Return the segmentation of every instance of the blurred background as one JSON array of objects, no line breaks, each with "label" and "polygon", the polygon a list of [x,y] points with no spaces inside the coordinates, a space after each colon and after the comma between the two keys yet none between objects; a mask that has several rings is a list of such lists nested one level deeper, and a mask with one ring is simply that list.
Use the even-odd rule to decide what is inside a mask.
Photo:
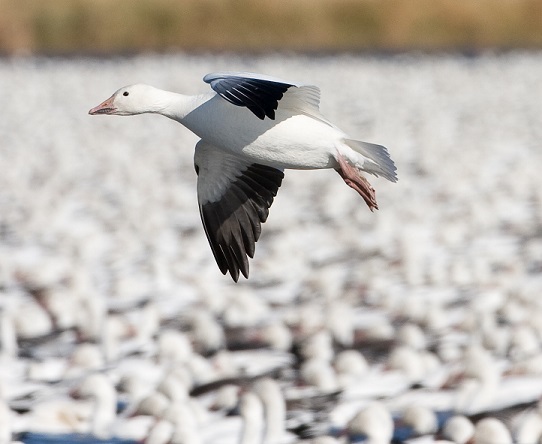
[{"label": "blurred background", "polygon": [[[363,435],[386,442],[432,443],[453,415],[461,415],[465,440],[447,435],[451,442],[497,444],[541,442],[542,427],[542,335],[542,0],[0,0],[0,442],[111,442],[111,436],[131,442],[238,443],[249,415],[241,407],[250,401],[275,412],[263,429],[276,433],[267,442],[279,443],[328,436],[319,444],[353,441]],[[88,111],[124,85],[141,82],[188,95],[210,91],[202,76],[215,71],[259,72],[321,87],[321,112],[353,138],[386,145],[398,168],[398,184],[370,176],[380,209],[372,214],[334,171],[287,171],[250,265],[250,279],[235,284],[218,270],[202,228],[197,205],[193,154],[197,138],[177,123],[159,116],[88,116]]]},{"label": "blurred background", "polygon": [[272,50],[318,51],[371,50],[389,51],[451,49],[473,50],[487,48],[539,48],[542,44],[542,2],[537,0],[276,0],[265,2],[256,0],[121,0],[114,2],[106,0],[50,0],[43,2],[28,0],[0,0],[0,51],[5,54],[30,53],[63,54],[84,53],[103,54],[154,51],[214,51],[227,50],[261,52]]}]

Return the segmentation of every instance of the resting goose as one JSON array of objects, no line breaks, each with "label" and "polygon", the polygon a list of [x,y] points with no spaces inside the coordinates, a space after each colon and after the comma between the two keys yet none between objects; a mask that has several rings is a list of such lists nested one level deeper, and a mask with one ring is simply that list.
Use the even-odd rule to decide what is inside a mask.
[{"label": "resting goose", "polygon": [[352,139],[321,115],[319,109],[320,93],[317,87],[289,82],[268,76],[245,73],[211,73],[203,78],[214,91],[207,94],[188,96],[162,90],[147,85],[139,84],[123,87],[102,103],[88,112],[93,115],[101,114],[126,116],[147,113],[161,114],[181,123],[202,139],[196,144],[194,164],[198,179],[197,189],[200,212],[204,228],[217,264],[223,274],[229,273],[236,282],[240,271],[247,279],[249,266],[247,256],[252,258],[261,230],[261,223],[266,221],[270,207],[284,177],[283,169],[313,169],[334,168],[348,185],[359,193],[372,211],[378,208],[374,190],[361,171],[383,177],[393,182],[397,180],[395,166],[385,147]]}]

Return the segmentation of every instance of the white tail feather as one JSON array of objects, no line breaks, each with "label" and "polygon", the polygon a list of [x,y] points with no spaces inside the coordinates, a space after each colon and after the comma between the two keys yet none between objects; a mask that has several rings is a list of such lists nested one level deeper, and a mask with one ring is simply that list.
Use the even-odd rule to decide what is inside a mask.
[{"label": "white tail feather", "polygon": [[383,177],[392,182],[397,182],[396,167],[387,150],[384,146],[356,140],[350,139],[345,139],[344,142],[351,148],[369,160],[370,161],[364,163],[363,170],[374,175]]}]

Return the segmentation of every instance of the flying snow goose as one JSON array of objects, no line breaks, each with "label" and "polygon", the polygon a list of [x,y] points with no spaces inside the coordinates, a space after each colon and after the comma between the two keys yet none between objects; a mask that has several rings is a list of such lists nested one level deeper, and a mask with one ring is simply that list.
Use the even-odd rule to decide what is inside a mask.
[{"label": "flying snow goose", "polygon": [[162,90],[143,84],[137,84],[121,88],[101,104],[90,110],[88,114],[131,115],[146,113],[161,114],[181,123],[202,139],[196,144],[194,164],[198,179],[197,190],[200,212],[204,228],[217,264],[223,274],[229,273],[236,282],[240,271],[247,279],[249,266],[247,256],[252,258],[261,230],[261,223],[266,221],[270,207],[284,177],[283,169],[335,169],[347,184],[359,193],[371,210],[378,208],[374,190],[362,173],[366,172],[396,182],[396,168],[385,147],[352,139],[321,115],[319,110],[320,92],[318,87],[289,82],[273,77],[248,73],[222,73],[207,74],[203,79],[214,91],[207,94],[188,96]]}]

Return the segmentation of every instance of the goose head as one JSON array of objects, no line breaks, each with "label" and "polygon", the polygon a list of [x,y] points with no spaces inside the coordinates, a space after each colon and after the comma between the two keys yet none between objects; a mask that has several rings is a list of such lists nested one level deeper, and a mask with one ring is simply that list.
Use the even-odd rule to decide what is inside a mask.
[{"label": "goose head", "polygon": [[102,114],[127,116],[156,111],[157,104],[154,98],[158,96],[156,88],[143,84],[134,84],[119,89],[109,98],[97,106],[89,110],[89,114],[94,115]]}]

